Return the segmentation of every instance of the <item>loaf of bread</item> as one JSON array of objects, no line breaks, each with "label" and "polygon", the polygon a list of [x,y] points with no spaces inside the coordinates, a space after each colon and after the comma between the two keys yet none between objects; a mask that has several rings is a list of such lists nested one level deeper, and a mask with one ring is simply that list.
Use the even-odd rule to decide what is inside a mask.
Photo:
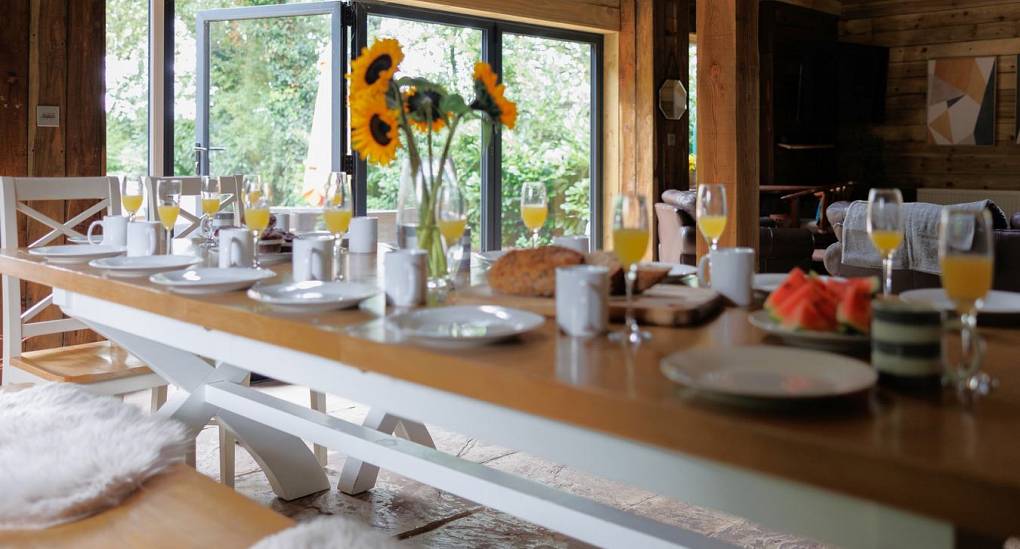
[{"label": "loaf of bread", "polygon": [[[598,251],[587,254],[585,262],[588,264],[606,267],[609,271],[610,285],[610,294],[615,295],[622,295],[626,292],[624,271],[615,253],[604,251]],[[637,279],[635,283],[635,293],[639,293],[664,280],[669,272],[668,268],[644,265],[638,267]]]},{"label": "loaf of bread", "polygon": [[513,295],[551,297],[555,292],[555,272],[558,267],[580,264],[584,262],[584,255],[571,249],[555,246],[546,246],[541,248],[512,250],[507,252],[494,263],[488,273],[488,283],[495,292]]}]

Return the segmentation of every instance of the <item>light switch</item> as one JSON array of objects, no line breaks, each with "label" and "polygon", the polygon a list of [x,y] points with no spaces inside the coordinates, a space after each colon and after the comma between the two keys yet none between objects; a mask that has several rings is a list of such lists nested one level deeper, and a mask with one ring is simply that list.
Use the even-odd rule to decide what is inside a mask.
[{"label": "light switch", "polygon": [[37,106],[37,127],[60,127],[60,110],[59,106]]}]

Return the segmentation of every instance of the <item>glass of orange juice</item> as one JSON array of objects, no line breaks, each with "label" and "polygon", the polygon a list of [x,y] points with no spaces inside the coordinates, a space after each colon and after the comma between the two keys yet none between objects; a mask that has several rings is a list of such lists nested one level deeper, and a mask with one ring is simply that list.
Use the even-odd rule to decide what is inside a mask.
[{"label": "glass of orange juice", "polygon": [[144,177],[128,175],[123,177],[121,187],[121,200],[123,208],[128,214],[128,221],[132,220],[137,213],[141,208],[143,202],[144,186]]},{"label": "glass of orange juice", "polygon": [[452,182],[446,182],[441,186],[436,197],[436,216],[438,227],[446,247],[446,253],[449,287],[453,288],[455,276],[463,259],[463,248],[462,239],[466,229],[467,216],[464,198],[457,184]]},{"label": "glass of orange juice", "polygon": [[893,256],[902,243],[904,237],[903,214],[903,198],[899,189],[883,189],[875,188],[870,190],[869,194],[867,216],[867,228],[870,239],[882,258],[883,270],[883,295],[888,296],[892,295],[892,284]]},{"label": "glass of orange juice", "polygon": [[213,218],[220,209],[220,179],[216,177],[204,176],[200,176],[200,184],[202,217],[200,223],[201,228],[204,239],[201,245],[205,247],[210,247],[216,244],[215,240],[213,239],[211,227]]},{"label": "glass of orange juice", "polygon": [[725,228],[727,221],[727,203],[725,186],[721,184],[702,184],[698,186],[696,211],[697,219],[697,225],[703,236],[710,245],[710,250],[717,250],[719,240]]},{"label": "glass of orange juice", "polygon": [[650,237],[647,200],[644,196],[636,193],[627,193],[615,197],[613,216],[613,244],[614,250],[625,272],[625,283],[627,303],[626,318],[626,326],[624,330],[610,334],[610,340],[624,342],[636,345],[651,337],[649,333],[640,329],[633,313],[633,293],[637,275],[637,265],[646,253]]},{"label": "glass of orange juice", "polygon": [[538,247],[538,237],[539,231],[546,221],[548,214],[547,192],[544,183],[538,182],[528,182],[523,185],[521,192],[521,208],[520,212],[523,223],[532,233],[532,243],[533,247]]},{"label": "glass of orange juice", "polygon": [[991,217],[988,211],[949,206],[943,209],[939,237],[939,254],[943,289],[960,317],[961,329],[961,354],[959,363],[947,368],[945,381],[955,384],[961,394],[986,393],[994,383],[987,374],[979,371],[981,363],[981,345],[977,330],[977,310],[992,286],[994,267],[994,246]]},{"label": "glass of orange juice", "polygon": [[157,211],[159,219],[165,230],[167,241],[167,255],[173,255],[173,229],[180,213],[180,196],[182,188],[182,180],[178,179],[163,179],[157,181],[156,187],[157,201]]},{"label": "glass of orange juice", "polygon": [[334,260],[342,266],[335,269],[335,279],[340,281],[344,279],[343,269],[344,259],[342,255],[342,237],[348,230],[353,214],[353,196],[351,192],[350,179],[347,173],[340,172],[331,172],[327,182],[323,210],[323,220],[327,229],[334,237]]},{"label": "glass of orange juice", "polygon": [[253,267],[260,270],[262,267],[259,261],[259,242],[263,233],[270,223],[270,193],[267,185],[263,184],[261,178],[256,176],[245,181],[244,198],[245,205],[244,214],[244,223],[253,234],[254,242]]}]

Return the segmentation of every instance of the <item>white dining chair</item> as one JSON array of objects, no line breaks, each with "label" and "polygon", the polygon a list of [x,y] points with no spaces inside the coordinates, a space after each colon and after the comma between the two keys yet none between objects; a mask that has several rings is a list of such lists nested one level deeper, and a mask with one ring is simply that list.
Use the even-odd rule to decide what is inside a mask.
[{"label": "white dining chair", "polygon": [[[108,341],[104,341],[23,352],[24,340],[34,337],[89,329],[82,322],[70,318],[41,321],[32,321],[53,303],[52,293],[44,297],[25,311],[21,311],[21,280],[5,274],[2,278],[3,310],[3,384],[51,382],[67,382],[80,384],[93,393],[118,396],[142,390],[152,390],[151,406],[154,411],[166,401],[166,382],[137,358]],[[14,251],[21,247],[34,248],[47,245],[62,237],[82,237],[76,226],[102,211],[110,215],[119,215],[121,210],[119,182],[116,177],[65,177],[41,178],[0,177],[0,247],[5,251]],[[32,207],[29,201],[97,200],[95,204],[66,221],[58,221]],[[19,241],[18,218],[19,213],[49,228],[49,232],[33,242],[23,244]]]},{"label": "white dining chair", "polygon": [[[241,226],[244,206],[242,198],[244,175],[220,176],[221,211],[233,205],[234,218],[233,225]],[[174,179],[181,181],[181,197],[199,197],[201,193],[201,176],[183,176],[181,177],[149,177],[146,181],[146,188],[149,219],[157,219],[155,207],[157,186],[160,181]],[[236,440],[223,425],[219,425],[220,465],[220,477],[223,484],[233,487],[236,456],[235,448]],[[181,216],[188,223],[183,229],[175,226],[175,238],[183,238],[199,228],[201,218],[197,209],[195,213],[187,211],[182,205]],[[326,412],[326,397],[324,393],[310,391],[310,407],[317,411]],[[314,453],[321,465],[326,466],[328,459],[328,450],[320,445],[314,445]]]}]

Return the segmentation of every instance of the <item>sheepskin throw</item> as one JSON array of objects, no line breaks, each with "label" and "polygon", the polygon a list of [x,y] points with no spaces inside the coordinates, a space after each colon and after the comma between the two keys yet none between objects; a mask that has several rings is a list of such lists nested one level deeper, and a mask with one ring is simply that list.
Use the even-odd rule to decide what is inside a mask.
[{"label": "sheepskin throw", "polygon": [[93,395],[72,384],[43,384],[21,389],[0,388],[0,483],[3,494],[0,498],[0,529],[37,529],[81,519],[116,505],[135,490],[146,479],[183,459],[187,438],[186,427],[174,421],[148,415],[139,409],[114,398]]},{"label": "sheepskin throw", "polygon": [[392,538],[367,526],[348,519],[337,517],[315,519],[266,537],[251,547],[251,549],[394,549],[405,546],[399,544]]}]

